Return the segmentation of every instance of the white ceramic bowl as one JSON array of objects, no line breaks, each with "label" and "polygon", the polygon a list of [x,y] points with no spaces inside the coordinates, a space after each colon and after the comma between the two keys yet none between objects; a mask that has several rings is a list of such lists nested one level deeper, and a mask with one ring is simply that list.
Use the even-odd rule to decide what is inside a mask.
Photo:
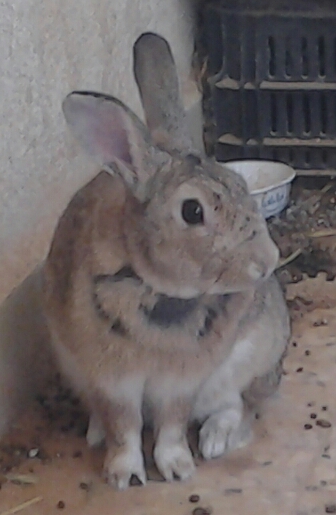
[{"label": "white ceramic bowl", "polygon": [[273,161],[259,160],[241,160],[237,161],[231,161],[220,164],[240,174],[246,181],[250,192],[254,197],[264,218],[268,218],[281,212],[288,204],[291,184],[296,174],[295,170],[291,167],[285,164]]}]

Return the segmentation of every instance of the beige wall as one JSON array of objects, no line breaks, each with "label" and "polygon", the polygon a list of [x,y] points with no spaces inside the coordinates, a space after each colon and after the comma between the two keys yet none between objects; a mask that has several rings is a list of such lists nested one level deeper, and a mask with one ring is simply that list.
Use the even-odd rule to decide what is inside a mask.
[{"label": "beige wall", "polygon": [[126,102],[141,116],[140,104],[132,75],[132,44],[141,33],[148,30],[159,32],[169,40],[175,55],[184,90],[188,92],[186,100],[194,113],[199,99],[192,84],[188,81],[193,45],[193,0],[87,0],[80,2],[73,0],[5,0],[0,7],[1,110],[0,115],[1,132],[0,153],[1,168],[0,179],[0,302],[23,279],[45,254],[56,219],[74,191],[97,171],[79,149],[66,129],[60,108],[63,97],[73,89],[93,89],[112,93]]},{"label": "beige wall", "polygon": [[0,57],[1,67],[0,90],[0,162],[0,304],[17,285],[19,285],[0,307],[0,436],[16,412],[24,407],[37,378],[43,379],[48,345],[48,336],[41,313],[38,272],[21,282],[45,256],[58,217],[75,191],[97,172],[95,165],[89,161],[70,136],[61,113],[61,101],[67,93],[74,89],[88,89],[109,92],[121,99],[142,116],[139,99],[132,75],[132,44],[143,31],[155,31],[166,37],[172,46],[183,86],[184,95],[195,137],[199,146],[201,130],[200,96],[190,77],[190,66],[193,47],[193,0],[53,0],[3,0],[0,6]]}]

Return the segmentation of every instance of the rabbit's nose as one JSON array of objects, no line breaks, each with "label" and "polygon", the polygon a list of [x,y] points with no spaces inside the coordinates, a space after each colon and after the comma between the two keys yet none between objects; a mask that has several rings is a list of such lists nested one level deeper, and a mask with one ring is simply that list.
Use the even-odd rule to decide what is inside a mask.
[{"label": "rabbit's nose", "polygon": [[264,280],[271,276],[275,269],[277,265],[279,258],[279,251],[277,246],[272,242],[269,250],[268,259],[257,261],[259,262],[253,261],[248,265],[247,272],[251,279],[256,281],[260,280]]},{"label": "rabbit's nose", "polygon": [[248,265],[247,270],[247,272],[249,276],[252,280],[257,281],[261,279],[265,276],[266,272],[266,269],[263,264],[254,262],[252,262]]}]

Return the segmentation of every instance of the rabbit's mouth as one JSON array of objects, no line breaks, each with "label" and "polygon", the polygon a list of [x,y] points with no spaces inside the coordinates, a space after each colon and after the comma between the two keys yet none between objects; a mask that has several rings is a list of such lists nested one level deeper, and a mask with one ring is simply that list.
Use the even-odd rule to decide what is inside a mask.
[{"label": "rabbit's mouth", "polygon": [[236,278],[235,274],[226,268],[221,272],[207,293],[214,294],[225,294],[236,293],[250,289],[267,280],[273,274],[273,269],[255,262],[251,262],[247,267],[243,278],[240,273]]},{"label": "rabbit's mouth", "polygon": [[228,281],[225,277],[227,274],[227,269],[221,273],[213,284],[210,288],[207,293],[211,294],[220,295],[224,295],[228,294],[237,293],[247,289],[251,287],[251,284],[248,285],[236,284],[232,280]]},{"label": "rabbit's mouth", "polygon": [[249,277],[253,280],[257,282],[265,280],[269,278],[273,271],[273,267],[267,267],[267,266],[263,264],[259,264],[255,262],[251,262],[248,266],[247,269],[247,273]]}]

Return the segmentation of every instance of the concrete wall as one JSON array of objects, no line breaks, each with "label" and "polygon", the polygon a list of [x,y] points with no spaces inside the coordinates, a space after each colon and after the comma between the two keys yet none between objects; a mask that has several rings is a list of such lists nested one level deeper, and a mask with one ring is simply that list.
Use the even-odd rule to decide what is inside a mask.
[{"label": "concrete wall", "polygon": [[193,0],[87,0],[80,2],[73,0],[5,0],[0,7],[1,112],[0,117],[1,130],[0,153],[1,168],[0,177],[0,302],[27,274],[45,254],[56,220],[74,191],[91,177],[96,171],[74,142],[66,129],[60,108],[63,97],[73,89],[93,89],[112,93],[120,98],[141,115],[140,103],[132,74],[132,44],[141,33],[148,30],[156,31],[166,37],[171,44],[190,108],[200,99],[188,79],[193,48]]},{"label": "concrete wall", "polygon": [[72,89],[88,89],[109,92],[123,100],[142,117],[142,112],[132,73],[132,44],[141,33],[149,30],[163,34],[171,44],[182,82],[185,100],[198,144],[201,132],[200,97],[189,73],[193,48],[194,9],[193,0],[66,0],[3,0],[0,5],[0,57],[1,67],[0,90],[0,163],[0,304],[17,285],[19,286],[0,307],[0,435],[16,410],[23,406],[31,387],[41,372],[41,363],[45,362],[47,335],[40,313],[37,273],[22,281],[45,256],[57,220],[73,193],[97,172],[95,165],[88,160],[69,134],[61,112],[61,101]]}]

